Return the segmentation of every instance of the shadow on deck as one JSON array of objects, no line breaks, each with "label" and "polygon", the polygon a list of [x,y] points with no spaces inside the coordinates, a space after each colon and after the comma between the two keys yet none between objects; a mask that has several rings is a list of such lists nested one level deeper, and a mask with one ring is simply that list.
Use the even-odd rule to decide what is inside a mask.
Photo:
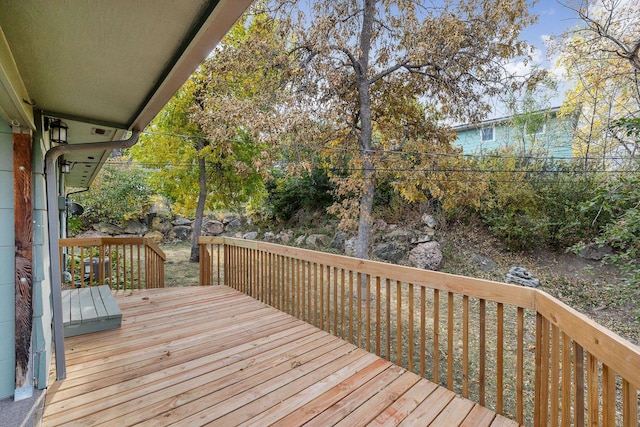
[{"label": "shadow on deck", "polygon": [[272,425],[378,425],[497,426],[517,424],[414,374],[306,323],[228,287],[215,286],[122,291],[115,292],[115,297],[123,313],[122,328],[65,339],[68,379],[53,384],[47,392],[43,425],[170,425]]}]

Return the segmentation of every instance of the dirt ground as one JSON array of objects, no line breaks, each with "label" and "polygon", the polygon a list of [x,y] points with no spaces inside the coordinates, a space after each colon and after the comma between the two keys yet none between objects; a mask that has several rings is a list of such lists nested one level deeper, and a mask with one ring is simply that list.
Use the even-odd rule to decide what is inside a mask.
[{"label": "dirt ground", "polygon": [[198,263],[193,263],[189,262],[190,252],[190,242],[179,242],[177,243],[166,243],[160,245],[161,249],[165,252],[166,256],[165,269],[165,285],[169,287],[184,286],[199,286],[199,267]]},{"label": "dirt ground", "polygon": [[511,252],[502,248],[499,242],[484,230],[466,225],[460,225],[446,230],[446,236],[441,242],[445,256],[442,271],[468,276],[503,282],[506,274],[511,266],[520,266],[525,268],[541,281],[540,288],[625,338],[638,345],[640,341],[640,321],[636,317],[640,309],[638,292],[630,291],[624,284],[624,280],[617,269],[601,262],[581,258],[572,253],[539,250],[531,253]]}]

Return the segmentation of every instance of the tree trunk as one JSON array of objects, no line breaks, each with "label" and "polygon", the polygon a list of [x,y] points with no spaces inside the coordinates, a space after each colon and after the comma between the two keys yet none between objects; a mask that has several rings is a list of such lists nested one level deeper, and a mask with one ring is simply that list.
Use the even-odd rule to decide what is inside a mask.
[{"label": "tree trunk", "polygon": [[[202,225],[207,194],[206,178],[207,180],[206,171],[206,164],[205,160],[202,156],[198,156],[198,170],[199,192],[195,219],[194,221],[192,233],[191,247],[190,262],[199,262],[199,251],[198,238],[201,234]],[[198,152],[199,154],[204,147],[203,141],[197,143]]]},{"label": "tree trunk", "polygon": [[376,0],[365,0],[363,16],[362,29],[360,36],[360,45],[361,55],[355,65],[356,83],[358,91],[361,131],[359,141],[361,151],[363,172],[363,185],[360,206],[356,252],[358,258],[368,258],[369,252],[369,240],[371,229],[373,202],[375,191],[375,173],[372,155],[372,122],[370,88],[370,83],[368,79],[368,69],[373,25],[375,14]]},{"label": "tree trunk", "polygon": [[358,227],[358,232],[356,246],[356,255],[358,258],[367,259],[369,255],[368,251],[372,220],[373,201],[375,193],[375,173],[373,169],[373,164],[371,160],[371,155],[366,155],[363,164],[364,170],[363,175],[363,192],[360,201],[360,207]]}]

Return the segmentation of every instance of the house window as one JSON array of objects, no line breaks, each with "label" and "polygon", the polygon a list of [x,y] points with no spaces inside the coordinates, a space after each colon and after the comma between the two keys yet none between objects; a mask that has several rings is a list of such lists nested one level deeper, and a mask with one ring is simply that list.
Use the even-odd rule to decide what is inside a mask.
[{"label": "house window", "polygon": [[494,127],[487,127],[489,128],[485,128],[481,129],[481,142],[486,142],[495,140],[494,139]]}]

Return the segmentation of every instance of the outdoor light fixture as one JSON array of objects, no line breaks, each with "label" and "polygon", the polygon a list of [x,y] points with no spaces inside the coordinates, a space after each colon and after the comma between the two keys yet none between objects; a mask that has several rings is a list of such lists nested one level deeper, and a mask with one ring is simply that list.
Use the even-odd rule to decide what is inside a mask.
[{"label": "outdoor light fixture", "polygon": [[62,160],[62,158],[59,164],[60,168],[60,170],[63,174],[67,174],[70,173],[71,167],[71,163],[65,160]]},{"label": "outdoor light fixture", "polygon": [[58,119],[50,122],[49,125],[50,138],[50,142],[60,144],[67,144],[67,133],[68,127],[65,123]]}]

